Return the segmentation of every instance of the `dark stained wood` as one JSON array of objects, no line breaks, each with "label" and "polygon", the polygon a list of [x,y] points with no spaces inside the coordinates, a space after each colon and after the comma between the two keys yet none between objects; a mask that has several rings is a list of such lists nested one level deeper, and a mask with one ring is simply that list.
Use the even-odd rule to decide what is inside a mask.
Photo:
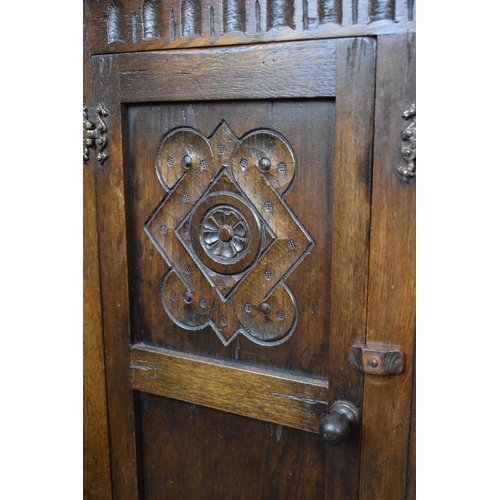
[{"label": "dark stained wood", "polygon": [[[347,400],[361,407],[363,375],[354,368],[346,364],[351,344],[364,341],[367,300],[368,251],[369,237],[374,103],[375,61],[375,43],[369,39],[354,39],[339,42],[337,57],[337,103],[335,141],[334,180],[333,240],[331,329],[329,342],[330,356],[330,387],[331,401]],[[357,496],[358,487],[360,444],[360,434],[356,430],[349,440],[340,446],[327,448],[327,498],[348,500]]]},{"label": "dark stained wood", "polygon": [[120,89],[122,102],[170,101],[183,100],[229,100],[234,99],[304,97],[330,97],[335,95],[335,53],[336,41],[329,40],[276,44],[260,47],[241,47],[191,50],[188,58],[183,51],[173,51],[151,54],[147,57],[143,57],[139,54],[124,55],[119,58],[120,70]]},{"label": "dark stained wood", "polygon": [[416,500],[416,387],[415,364],[414,362],[414,377],[412,391],[413,395],[412,400],[411,421],[410,436],[408,447],[408,469],[407,473],[406,500]]},{"label": "dark stained wood", "polygon": [[325,444],[318,434],[305,432],[255,419],[248,418],[141,392],[141,418],[143,426],[142,444],[145,500],[175,499],[186,500],[240,499],[245,500],[312,500],[324,498],[324,462]]},{"label": "dark stained wood", "polygon": [[105,345],[106,372],[111,459],[111,468],[114,498],[135,499],[138,494],[134,404],[129,372],[130,356],[130,327],[124,196],[124,188],[121,139],[122,128],[119,95],[113,56],[100,56],[92,59],[92,102],[103,103],[109,114],[107,122],[108,128],[108,149],[109,157],[102,167],[96,162],[97,205],[103,321]]},{"label": "dark stained wood", "polygon": [[[373,192],[370,256],[369,297],[366,343],[399,344],[407,359],[413,360],[415,327],[415,179],[406,184],[395,170],[401,162],[401,135],[408,122],[401,115],[415,100],[415,35],[380,37],[378,41]],[[365,374],[364,399],[364,417],[362,421],[362,450],[360,499],[384,498],[393,500],[404,498],[407,466],[413,372],[409,363],[401,374],[387,377]]]},{"label": "dark stained wood", "polygon": [[[114,1],[114,15],[110,15],[110,1],[91,0],[91,34],[93,54],[147,51],[188,47],[223,46],[312,39],[368,36],[415,31],[415,2],[411,0],[322,0],[315,2],[308,0],[298,2],[293,0],[263,0],[247,2],[240,0],[216,0],[186,1],[167,0],[160,2],[137,0]],[[145,12],[144,4],[149,4]]]},{"label": "dark stained wood", "polygon": [[[84,319],[83,330],[83,495],[86,500],[111,500],[111,485],[105,378],[104,353],[101,312],[98,244],[94,171],[92,161],[83,166],[83,229],[84,233],[83,262],[83,315]],[[84,64],[83,99],[88,105],[91,99],[90,84],[90,56],[88,34],[88,29],[84,29],[83,58]],[[88,22],[88,4],[86,0],[83,4],[84,10],[84,22]]]},{"label": "dark stained wood", "polygon": [[131,367],[132,383],[134,389],[205,406],[311,432],[318,433],[320,415],[327,411],[328,384],[326,380],[298,377],[277,371],[257,369],[251,366],[237,365],[186,354],[180,355],[172,351],[137,344],[132,348]]},{"label": "dark stained wood", "polygon": [[[327,344],[330,330],[331,226],[318,222],[324,216],[332,219],[332,179],[333,151],[331,137],[335,129],[335,103],[331,100],[309,100],[296,99],[272,101],[239,101],[207,103],[203,102],[132,106],[128,107],[127,171],[128,175],[129,237],[134,243],[130,250],[132,277],[132,329],[138,341],[193,354],[280,369],[317,378],[328,377],[330,366]],[[285,343],[271,347],[257,345],[242,334],[225,347],[211,327],[190,331],[180,327],[169,318],[161,302],[160,287],[163,277],[170,268],[144,230],[144,224],[165,194],[154,169],[156,152],[162,138],[170,129],[181,125],[194,127],[208,137],[218,126],[223,118],[239,138],[252,129],[272,128],[282,133],[291,144],[297,157],[296,179],[284,199],[299,220],[310,233],[315,242],[314,248],[285,279],[286,284],[294,295],[299,312],[295,331]],[[311,137],[318,138],[318,143],[310,141]]]},{"label": "dark stained wood", "polygon": [[[414,178],[407,183],[397,173],[401,158],[401,133],[408,124],[401,115],[414,101],[414,0],[263,0],[258,2],[238,0],[89,0],[93,83],[91,105],[103,104],[108,111],[109,157],[103,164],[95,163],[100,266],[113,498],[246,499],[414,499],[414,430],[410,431],[414,344]],[[212,266],[200,235],[206,210],[239,194],[243,200],[230,205],[254,221],[248,226],[254,234],[262,230],[259,250],[252,249],[240,266],[223,260]],[[364,374],[349,364],[349,348],[355,343],[401,346],[408,362],[400,375],[381,377]],[[327,446],[317,432],[321,414],[338,399],[350,400],[362,409],[362,425],[339,447]],[[229,300],[211,300],[222,290],[227,294],[238,280],[243,280]],[[276,174],[279,161],[291,167],[284,178]],[[286,259],[298,246],[303,254],[294,264]],[[226,227],[218,236],[228,242],[233,234]],[[103,379],[91,398],[102,398]],[[192,165],[181,165],[188,151]],[[171,141],[166,140],[180,128],[183,132]],[[102,359],[93,365],[104,374]],[[209,170],[201,175],[201,167],[202,159]]]}]

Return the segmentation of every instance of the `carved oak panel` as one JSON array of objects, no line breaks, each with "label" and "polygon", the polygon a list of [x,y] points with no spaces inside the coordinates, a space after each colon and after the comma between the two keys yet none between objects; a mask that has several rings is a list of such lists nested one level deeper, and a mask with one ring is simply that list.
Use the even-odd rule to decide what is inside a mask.
[{"label": "carved oak panel", "polygon": [[314,241],[284,200],[294,181],[297,165],[295,154],[291,146],[283,136],[270,129],[253,130],[239,139],[223,121],[209,139],[192,127],[181,127],[172,130],[163,137],[156,153],[156,170],[160,183],[167,193],[145,224],[146,232],[171,268],[161,281],[161,296],[165,310],[175,323],[188,330],[198,330],[210,325],[226,346],[240,333],[259,345],[275,345],[284,342],[291,336],[296,326],[298,312],[294,295],[283,281],[314,247]]}]

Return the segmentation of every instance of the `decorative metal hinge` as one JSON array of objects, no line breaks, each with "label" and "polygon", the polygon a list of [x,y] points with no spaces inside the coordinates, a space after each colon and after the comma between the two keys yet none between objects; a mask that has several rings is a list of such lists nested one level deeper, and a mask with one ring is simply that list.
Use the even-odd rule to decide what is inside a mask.
[{"label": "decorative metal hinge", "polygon": [[355,344],[350,348],[349,357],[349,362],[358,369],[366,373],[378,375],[387,375],[398,374],[402,372],[404,368],[404,355],[400,348],[392,346],[373,344],[371,345],[361,344]]},{"label": "decorative metal hinge", "polygon": [[407,182],[416,175],[416,105],[414,102],[403,114],[403,118],[407,119],[414,118],[411,122],[404,130],[402,134],[401,152],[402,156],[406,163],[406,165],[400,165],[397,169],[398,173],[402,176],[403,180]]},{"label": "decorative metal hinge", "polygon": [[95,109],[96,123],[89,120],[88,111],[88,106],[83,102],[83,162],[85,163],[89,160],[90,156],[89,148],[96,148],[96,159],[102,166],[108,157],[108,155],[104,151],[107,145],[107,127],[104,118],[108,116],[108,113],[103,104],[99,104]]}]

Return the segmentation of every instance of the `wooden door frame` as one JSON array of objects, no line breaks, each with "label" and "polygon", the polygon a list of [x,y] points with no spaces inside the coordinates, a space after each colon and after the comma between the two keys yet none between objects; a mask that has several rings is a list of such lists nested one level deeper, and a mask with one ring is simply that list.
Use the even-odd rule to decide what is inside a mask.
[{"label": "wooden door frame", "polygon": [[[368,330],[366,336],[367,341],[394,344],[403,347],[406,357],[406,369],[402,375],[384,378],[362,375],[364,394],[361,467],[359,479],[361,498],[371,498],[383,491],[387,498],[415,498],[415,438],[414,371],[415,281],[414,262],[415,182],[405,183],[393,170],[401,160],[400,149],[403,111],[415,100],[415,35],[378,35],[374,165],[373,178],[372,223],[370,233],[371,248],[369,262]],[[90,251],[85,253],[85,267],[93,270],[88,276],[87,284],[94,298],[85,297],[86,304],[95,306],[94,312],[99,318],[99,278],[94,269],[99,265],[95,244],[90,236],[98,224],[92,215],[96,201],[94,195],[93,180],[86,169],[84,176],[85,198],[85,213],[91,214],[86,223]],[[100,379],[101,392],[89,392],[89,407],[96,408],[107,400],[103,390],[104,364],[99,362],[102,355],[102,342],[100,322],[93,320],[93,326],[86,325],[83,340],[88,341],[85,356],[89,366],[95,360],[94,371]],[[101,446],[95,453],[100,454],[98,474],[103,474],[104,482],[109,484],[109,464],[106,460],[107,450],[107,422],[100,414],[102,425],[92,439],[97,439]],[[394,411],[387,415],[385,403],[389,397],[396,401]],[[119,341],[116,346],[107,346],[109,352],[117,347],[117,355],[124,350]],[[95,498],[95,490],[89,493],[89,498]],[[330,450],[334,453],[344,453],[339,449]],[[95,165],[96,175],[99,176],[99,166]],[[97,498],[107,498],[107,492]],[[114,318],[121,323],[124,318]],[[114,354],[108,365],[113,364]],[[127,402],[133,406],[133,399]]]}]

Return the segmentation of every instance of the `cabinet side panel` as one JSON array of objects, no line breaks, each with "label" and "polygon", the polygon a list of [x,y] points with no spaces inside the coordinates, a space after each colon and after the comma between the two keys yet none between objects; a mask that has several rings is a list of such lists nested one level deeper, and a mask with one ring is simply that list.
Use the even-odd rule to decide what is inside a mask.
[{"label": "cabinet side panel", "polygon": [[402,499],[405,494],[410,424],[415,322],[415,178],[407,182],[400,177],[396,168],[404,162],[401,153],[402,133],[409,124],[402,115],[415,101],[415,42],[414,35],[380,37],[378,42],[373,185],[367,332],[367,343],[398,345],[405,353],[406,367],[401,374],[389,376],[365,375],[364,408],[362,426],[362,446],[360,499]]},{"label": "cabinet side panel", "polygon": [[[83,167],[83,228],[84,232],[83,263],[83,312],[84,316],[83,333],[83,372],[84,392],[83,415],[83,460],[84,464],[83,488],[85,500],[111,500],[111,487],[105,379],[104,350],[102,332],[98,252],[95,183],[92,164],[89,160]],[[90,55],[88,29],[88,0],[83,3],[84,32],[83,55],[84,68],[83,97],[85,103],[90,104]]]}]

